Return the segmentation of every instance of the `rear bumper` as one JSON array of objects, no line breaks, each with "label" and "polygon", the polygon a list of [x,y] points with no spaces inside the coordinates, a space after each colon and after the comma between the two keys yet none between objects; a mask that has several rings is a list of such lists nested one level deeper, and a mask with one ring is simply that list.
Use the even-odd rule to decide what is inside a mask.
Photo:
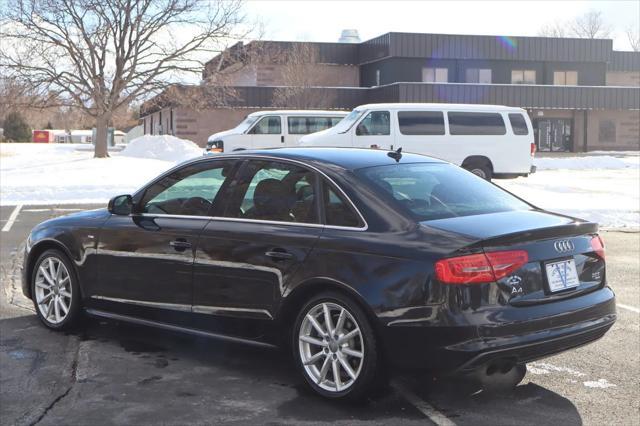
[{"label": "rear bumper", "polygon": [[[519,365],[587,344],[601,337],[609,330],[616,320],[615,297],[610,288],[606,287],[591,293],[572,299],[541,305],[525,307],[504,306],[504,310],[511,310],[511,321],[503,323],[495,322],[492,316],[501,317],[497,312],[482,316],[487,320],[483,323],[471,324],[444,318],[430,324],[391,326],[382,327],[382,339],[388,360],[396,368],[415,370],[428,370],[438,374],[447,374],[470,371],[491,363],[506,360]],[[513,320],[515,313],[520,316],[520,320]]]}]

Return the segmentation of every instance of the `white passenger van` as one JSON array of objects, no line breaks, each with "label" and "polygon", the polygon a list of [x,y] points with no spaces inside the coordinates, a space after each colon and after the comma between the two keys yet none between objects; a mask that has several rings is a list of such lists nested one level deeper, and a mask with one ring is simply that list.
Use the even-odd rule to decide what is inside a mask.
[{"label": "white passenger van", "polygon": [[490,105],[397,103],[399,104],[370,104],[357,107],[335,127],[302,137],[300,146],[328,146],[396,149],[401,147],[403,151],[430,155],[458,165],[485,179],[524,176],[534,172],[535,168],[532,164],[535,148],[532,125],[526,111],[520,108]]},{"label": "white passenger van", "polygon": [[211,152],[230,152],[240,150],[298,146],[299,141],[302,136],[330,128],[334,126],[348,114],[344,111],[292,110],[281,110],[279,111],[261,111],[249,114],[239,125],[232,129],[213,134],[208,139],[206,151]]}]

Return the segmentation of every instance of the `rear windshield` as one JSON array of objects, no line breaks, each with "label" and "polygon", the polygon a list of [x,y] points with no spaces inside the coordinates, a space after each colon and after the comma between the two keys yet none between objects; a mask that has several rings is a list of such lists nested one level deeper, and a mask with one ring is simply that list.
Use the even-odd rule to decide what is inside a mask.
[{"label": "rear windshield", "polygon": [[410,163],[403,164],[380,166],[360,169],[355,172],[361,177],[374,185],[399,206],[409,211],[418,221],[422,221],[516,210],[531,210],[531,206],[490,183],[470,173],[450,164],[434,163]]}]

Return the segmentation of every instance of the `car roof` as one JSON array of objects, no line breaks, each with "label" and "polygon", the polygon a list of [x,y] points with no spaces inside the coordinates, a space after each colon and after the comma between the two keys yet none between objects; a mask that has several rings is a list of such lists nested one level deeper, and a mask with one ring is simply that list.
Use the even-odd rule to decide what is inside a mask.
[{"label": "car roof", "polygon": [[271,115],[280,115],[303,116],[319,116],[317,115],[323,116],[327,115],[334,116],[346,116],[350,111],[330,110],[267,110],[265,111],[260,111],[254,112],[248,115],[252,117],[258,116]]},{"label": "car roof", "polygon": [[360,110],[365,109],[379,109],[398,110],[435,109],[445,111],[512,111],[525,112],[523,108],[499,105],[473,104],[461,104],[439,103],[378,103],[376,104],[367,104],[361,105],[355,108]]},{"label": "car roof", "polygon": [[[359,148],[310,147],[293,147],[291,148],[280,148],[240,151],[227,154],[218,154],[210,156],[215,158],[240,156],[243,157],[268,157],[285,159],[313,163],[315,165],[324,164],[328,164],[351,170],[367,167],[396,164],[396,160],[392,158],[388,155],[391,151],[379,149]],[[403,152],[399,163],[444,163],[444,161],[423,155]]]}]

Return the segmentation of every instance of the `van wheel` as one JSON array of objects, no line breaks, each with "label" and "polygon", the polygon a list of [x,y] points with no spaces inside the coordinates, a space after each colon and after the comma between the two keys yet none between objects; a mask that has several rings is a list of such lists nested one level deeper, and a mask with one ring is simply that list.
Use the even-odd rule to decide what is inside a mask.
[{"label": "van wheel", "polygon": [[492,175],[492,169],[490,164],[486,162],[476,161],[464,165],[463,167],[467,170],[476,175],[488,181],[491,181]]},{"label": "van wheel", "polygon": [[293,355],[298,368],[310,388],[321,396],[332,399],[360,399],[378,386],[381,367],[374,332],[365,314],[360,307],[347,296],[336,292],[327,292],[312,297],[300,310],[293,329],[292,338]]}]

